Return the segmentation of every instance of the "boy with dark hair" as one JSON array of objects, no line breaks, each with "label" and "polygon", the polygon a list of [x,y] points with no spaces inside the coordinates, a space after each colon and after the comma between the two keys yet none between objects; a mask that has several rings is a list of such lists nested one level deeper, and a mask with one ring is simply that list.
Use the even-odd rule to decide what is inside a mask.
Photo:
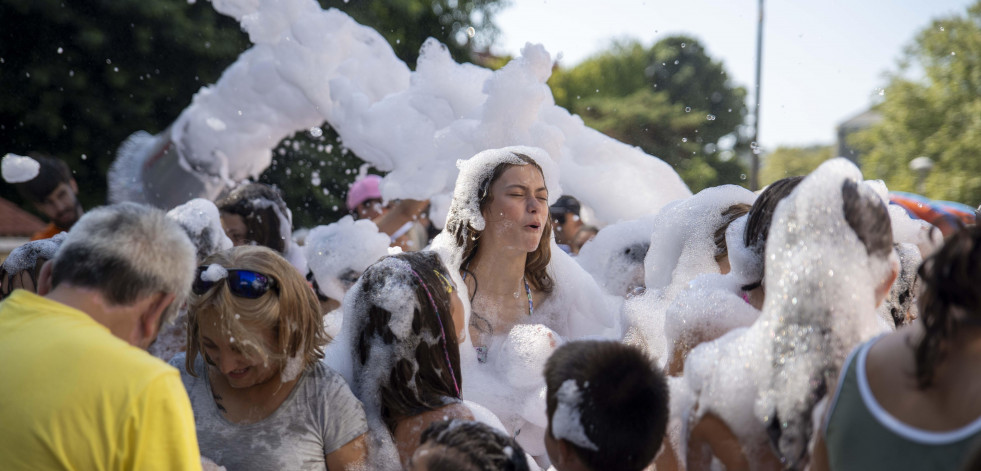
[{"label": "boy with dark hair", "polygon": [[558,471],[642,470],[651,464],[661,447],[668,421],[668,387],[664,375],[639,349],[612,341],[578,341],[565,344],[556,350],[547,361],[544,372],[547,389],[546,397],[548,424],[545,445],[553,465]]},{"label": "boy with dark hair", "polygon": [[37,211],[43,214],[51,222],[44,229],[34,234],[30,240],[46,239],[64,231],[68,231],[83,214],[83,209],[77,197],[78,187],[67,164],[60,160],[46,155],[32,154],[32,158],[39,163],[38,175],[29,181],[15,184],[21,196],[32,203]]}]

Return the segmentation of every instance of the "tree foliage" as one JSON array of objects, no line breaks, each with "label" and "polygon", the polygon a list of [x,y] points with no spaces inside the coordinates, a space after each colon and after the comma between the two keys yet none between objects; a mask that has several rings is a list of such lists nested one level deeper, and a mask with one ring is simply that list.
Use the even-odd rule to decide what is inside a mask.
[{"label": "tree foliage", "polygon": [[832,146],[791,147],[781,146],[763,157],[763,163],[760,174],[760,181],[763,186],[768,185],[782,178],[805,175],[816,169],[820,164],[834,156],[834,151]]},{"label": "tree foliage", "polygon": [[[91,0],[77,3],[58,0],[5,0],[0,12],[0,79],[4,86],[4,99],[0,101],[0,151],[24,154],[37,150],[63,158],[75,172],[85,207],[104,203],[106,195],[106,173],[120,143],[134,131],[162,132],[174,121],[198,89],[214,82],[250,43],[235,21],[215,12],[210,2],[179,0]],[[486,46],[495,37],[494,14],[507,0],[320,0],[323,7],[336,7],[386,37],[399,57],[414,67],[421,44],[431,36],[445,43],[458,62],[468,60],[470,48]],[[362,162],[337,143],[336,135],[325,125],[323,136],[313,137],[306,131],[297,133],[274,150],[275,163],[260,179],[281,186],[299,224],[327,223],[345,213],[342,198]],[[0,185],[0,196],[19,202],[20,198],[10,185]],[[314,170],[319,172],[320,187],[312,186]],[[474,36],[466,34],[469,27],[474,27]]]},{"label": "tree foliage", "polygon": [[663,39],[647,49],[637,41],[615,42],[610,49],[568,70],[558,69],[549,80],[556,103],[581,116],[586,124],[619,140],[639,147],[671,164],[694,191],[724,183],[740,183],[746,171],[730,149],[721,149],[720,140],[735,143],[736,151],[744,149],[747,142],[738,132],[746,116],[745,89],[732,85],[722,64],[710,58],[698,40],[685,36],[674,36]]},{"label": "tree foliage", "polygon": [[916,191],[916,176],[909,166],[910,161],[919,156],[929,156],[935,164],[925,182],[925,193],[929,198],[964,202],[976,206],[981,200],[981,1],[967,9],[966,15],[935,20],[917,35],[914,42],[907,49],[897,71],[891,77],[882,101],[876,108],[884,117],[878,124],[853,136],[849,142],[861,151],[863,169],[868,177],[884,179],[891,190]]}]

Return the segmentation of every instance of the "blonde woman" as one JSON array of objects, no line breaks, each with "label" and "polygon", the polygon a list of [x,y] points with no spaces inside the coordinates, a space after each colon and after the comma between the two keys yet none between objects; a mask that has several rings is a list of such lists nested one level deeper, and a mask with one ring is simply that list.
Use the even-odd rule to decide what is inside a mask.
[{"label": "blonde woman", "polygon": [[330,340],[324,331],[317,299],[301,275],[282,257],[268,248],[257,246],[241,246],[212,255],[198,268],[189,304],[187,354],[173,357],[171,364],[179,368],[193,408],[201,453],[229,470],[302,469],[345,470],[364,464],[366,423],[362,406],[341,377],[322,363],[323,346]]}]

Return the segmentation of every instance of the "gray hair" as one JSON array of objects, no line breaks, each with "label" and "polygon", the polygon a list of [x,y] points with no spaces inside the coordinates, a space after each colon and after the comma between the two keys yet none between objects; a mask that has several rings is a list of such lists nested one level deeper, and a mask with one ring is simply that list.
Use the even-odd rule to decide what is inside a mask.
[{"label": "gray hair", "polygon": [[162,321],[168,321],[187,297],[195,270],[195,249],[182,228],[158,209],[133,203],[123,203],[95,209],[87,213],[75,224],[54,258],[52,270],[52,288],[63,282],[76,286],[97,289],[111,305],[125,306],[158,292],[173,294],[177,297],[162,317]]}]

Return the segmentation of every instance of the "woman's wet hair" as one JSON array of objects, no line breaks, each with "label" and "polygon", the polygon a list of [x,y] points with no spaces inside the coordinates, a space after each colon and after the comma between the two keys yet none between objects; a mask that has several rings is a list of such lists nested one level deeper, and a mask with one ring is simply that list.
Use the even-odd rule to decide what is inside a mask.
[{"label": "woman's wet hair", "polygon": [[263,246],[268,247],[282,254],[288,246],[287,241],[288,234],[281,234],[282,222],[279,216],[288,217],[289,211],[278,188],[259,183],[249,183],[234,189],[227,195],[217,201],[216,205],[220,212],[241,216],[246,227],[247,232],[246,237],[257,244]]},{"label": "woman's wet hair", "polygon": [[[299,359],[304,370],[324,357],[323,347],[331,340],[325,331],[319,303],[313,291],[295,268],[279,254],[264,246],[240,246],[216,253],[206,258],[202,265],[217,264],[227,269],[243,269],[257,272],[275,279],[276,289],[271,289],[258,298],[252,299],[236,296],[228,288],[226,279],[217,283],[202,295],[191,294],[189,301],[188,316],[186,370],[195,377],[194,360],[199,353],[204,354],[201,348],[200,327],[201,322],[216,322],[223,333],[228,335],[245,355],[278,364],[283,368],[290,359]],[[266,345],[262,338],[264,329],[272,329],[276,345]]]},{"label": "woman's wet hair", "polygon": [[726,232],[731,223],[740,217],[748,213],[751,207],[749,204],[741,203],[737,203],[728,207],[721,213],[722,219],[721,225],[715,231],[713,236],[716,249],[715,256],[717,260],[724,256],[728,255],[728,249],[726,239]]},{"label": "woman's wet hair", "polygon": [[[804,178],[803,176],[796,176],[782,179],[775,182],[766,187],[757,198],[747,214],[747,220],[744,235],[744,244],[749,249],[762,261],[760,273],[761,278],[765,270],[765,259],[764,255],[765,247],[774,213],[779,202],[790,194]],[[750,291],[761,285],[762,278],[741,288],[746,291]]]},{"label": "woman's wet hair", "polygon": [[[405,313],[394,313],[369,301],[363,323],[353,339],[357,364],[364,368],[374,367],[368,364],[373,348],[378,348],[379,341],[392,350],[392,355],[412,355],[390,359],[392,366],[387,376],[383,378],[378,391],[382,420],[393,434],[397,420],[441,408],[447,404],[447,398],[461,399],[460,393],[462,389],[458,341],[451,313],[451,299],[453,287],[447,270],[436,253],[431,251],[401,253],[388,257],[368,268],[361,277],[361,293],[380,293],[395,276],[409,281],[414,295],[411,328],[409,332],[398,332],[392,329],[393,317]],[[407,263],[382,263],[390,259],[397,259]]]},{"label": "woman's wet hair", "polygon": [[[546,293],[551,292],[554,286],[554,282],[546,270],[550,260],[550,241],[552,232],[551,217],[545,208],[546,213],[542,235],[536,250],[527,254],[525,269],[525,276],[529,284],[535,289]],[[481,231],[476,230],[468,222],[446,227],[454,235],[457,245],[463,247],[462,266],[465,267],[477,252]],[[493,200],[491,188],[505,171],[518,165],[504,162],[497,165],[491,174],[484,178],[478,186],[479,198],[479,208],[482,212]],[[544,176],[541,166],[531,158],[523,154],[513,154],[527,165],[532,165]],[[471,297],[476,293],[476,289],[471,293]]]},{"label": "woman's wet hair", "polygon": [[924,289],[920,297],[920,317],[924,330],[923,337],[914,345],[915,377],[920,390],[929,388],[933,381],[937,366],[943,359],[950,342],[958,333],[961,327],[971,326],[976,329],[981,322],[981,291],[978,287],[978,282],[981,278],[981,227],[969,226],[948,237],[941,249],[924,261],[918,272]]},{"label": "woman's wet hair", "polygon": [[427,462],[427,471],[525,471],[529,469],[524,451],[515,440],[483,423],[473,421],[451,420],[431,423],[422,433],[420,444],[440,447]]}]

